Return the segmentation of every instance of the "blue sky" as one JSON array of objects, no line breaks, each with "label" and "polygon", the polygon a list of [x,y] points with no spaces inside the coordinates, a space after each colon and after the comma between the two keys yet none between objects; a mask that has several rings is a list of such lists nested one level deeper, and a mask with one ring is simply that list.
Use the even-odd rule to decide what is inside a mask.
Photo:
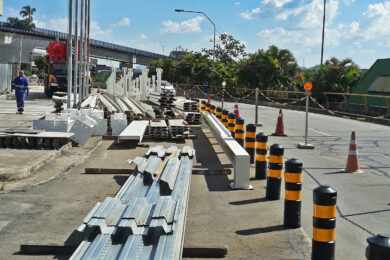
[{"label": "blue sky", "polygon": [[[245,43],[250,52],[274,44],[282,48],[289,48],[296,57],[300,65],[311,66],[319,63],[320,55],[322,8],[322,0],[175,0],[155,0],[151,1],[119,0],[104,1],[100,0],[92,0],[92,36],[97,39],[123,44],[129,46],[167,54],[173,49],[179,46],[187,49],[196,50],[211,46],[212,30],[207,20],[195,14],[176,13],[172,11],[176,8],[205,11],[216,23],[218,33],[226,32],[230,33]],[[390,44],[390,0],[328,0],[327,38],[326,43],[325,57],[351,58],[362,67],[367,68],[378,58],[389,58]],[[67,0],[4,0],[4,17],[16,15],[22,5],[31,5],[37,8],[36,18],[37,26],[66,31],[67,23]]]}]

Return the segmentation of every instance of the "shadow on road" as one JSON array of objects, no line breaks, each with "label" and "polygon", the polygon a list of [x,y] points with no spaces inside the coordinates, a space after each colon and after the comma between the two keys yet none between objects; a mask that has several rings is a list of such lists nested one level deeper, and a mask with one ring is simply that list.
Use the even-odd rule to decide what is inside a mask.
[{"label": "shadow on road", "polygon": [[282,231],[287,229],[283,226],[285,225],[277,225],[275,226],[266,227],[240,230],[236,231],[236,234],[245,236],[261,234],[265,233],[269,233],[277,231]]},{"label": "shadow on road", "polygon": [[231,191],[229,184],[229,180],[226,174],[212,174],[213,172],[217,173],[225,170],[231,167],[231,164],[222,165],[208,138],[202,129],[194,129],[194,133],[197,137],[193,142],[194,147],[196,151],[197,162],[200,168],[207,169],[210,174],[204,174],[208,189],[212,192],[221,191]]},{"label": "shadow on road", "polygon": [[239,201],[229,202],[229,204],[234,205],[243,205],[252,204],[256,203],[267,202],[266,198],[254,198],[256,199],[251,199]]}]

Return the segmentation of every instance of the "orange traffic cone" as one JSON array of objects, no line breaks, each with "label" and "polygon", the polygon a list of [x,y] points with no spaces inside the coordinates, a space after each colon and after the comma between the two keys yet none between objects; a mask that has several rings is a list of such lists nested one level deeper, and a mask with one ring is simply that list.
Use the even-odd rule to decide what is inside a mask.
[{"label": "orange traffic cone", "polygon": [[356,173],[361,172],[358,159],[358,154],[357,145],[356,134],[354,130],[351,134],[351,139],[350,143],[348,156],[345,172],[350,173]]},{"label": "orange traffic cone", "polygon": [[275,133],[272,134],[272,136],[287,136],[284,132],[284,131],[283,114],[282,109],[280,109],[278,117],[277,122]]},{"label": "orange traffic cone", "polygon": [[240,118],[241,116],[240,115],[239,108],[237,104],[235,104],[234,107],[234,113],[236,117],[236,118]]}]

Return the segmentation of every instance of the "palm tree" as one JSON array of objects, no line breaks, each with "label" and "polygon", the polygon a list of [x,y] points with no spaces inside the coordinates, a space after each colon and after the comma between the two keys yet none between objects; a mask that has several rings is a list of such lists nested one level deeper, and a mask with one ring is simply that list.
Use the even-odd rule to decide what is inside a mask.
[{"label": "palm tree", "polygon": [[36,8],[32,8],[32,7],[28,5],[23,7],[22,8],[20,12],[20,15],[27,20],[30,25],[32,24],[33,20],[33,16],[36,11]]}]

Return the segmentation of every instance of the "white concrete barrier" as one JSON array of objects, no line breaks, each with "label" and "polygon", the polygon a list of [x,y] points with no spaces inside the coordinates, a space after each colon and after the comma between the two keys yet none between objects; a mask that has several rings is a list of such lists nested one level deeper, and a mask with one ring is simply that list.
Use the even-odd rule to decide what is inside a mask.
[{"label": "white concrete barrier", "polygon": [[231,185],[231,189],[254,189],[250,184],[250,157],[246,150],[232,137],[229,130],[212,114],[208,112],[202,112],[203,117],[209,126],[213,131],[216,138],[226,154],[232,162],[234,170],[234,181]]}]

